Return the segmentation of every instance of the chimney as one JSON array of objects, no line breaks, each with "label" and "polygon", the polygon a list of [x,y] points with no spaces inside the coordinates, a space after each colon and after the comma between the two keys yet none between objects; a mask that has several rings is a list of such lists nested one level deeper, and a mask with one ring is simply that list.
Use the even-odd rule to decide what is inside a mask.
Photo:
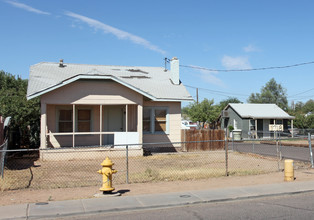
[{"label": "chimney", "polygon": [[179,61],[177,57],[173,57],[170,62],[170,70],[171,74],[170,78],[173,83],[173,84],[178,85],[180,84],[179,73]]},{"label": "chimney", "polygon": [[60,67],[64,67],[63,60],[64,59],[60,59],[59,66]]}]

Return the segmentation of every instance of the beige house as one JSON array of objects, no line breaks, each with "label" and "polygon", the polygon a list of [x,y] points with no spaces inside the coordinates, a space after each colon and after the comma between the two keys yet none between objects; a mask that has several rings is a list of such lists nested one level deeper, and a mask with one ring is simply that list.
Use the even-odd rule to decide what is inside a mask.
[{"label": "beige house", "polygon": [[156,142],[181,142],[181,101],[192,101],[193,99],[179,79],[179,62],[178,58],[172,58],[170,71],[160,67],[111,66],[99,65],[71,64],[63,63],[62,59],[59,63],[43,62],[31,66],[27,94],[27,98],[31,99],[40,96],[41,102],[41,143],[40,148],[52,148],[69,147],[138,144]]}]

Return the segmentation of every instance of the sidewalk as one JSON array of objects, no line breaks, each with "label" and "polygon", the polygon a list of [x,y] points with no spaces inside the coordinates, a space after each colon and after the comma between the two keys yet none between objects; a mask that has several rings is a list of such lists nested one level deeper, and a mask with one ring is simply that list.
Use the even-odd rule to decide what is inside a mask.
[{"label": "sidewalk", "polygon": [[280,195],[286,195],[314,191],[314,181],[296,182],[285,182],[273,184],[259,185],[253,186],[235,187],[215,189],[169,193],[140,195],[111,197],[86,199],[47,202],[39,203],[33,203],[16,205],[4,206],[0,207],[0,219],[38,219],[51,217],[59,217],[73,215],[79,215],[106,212],[111,212],[131,210],[136,210],[152,208],[158,208],[193,204],[214,202],[253,198]]}]

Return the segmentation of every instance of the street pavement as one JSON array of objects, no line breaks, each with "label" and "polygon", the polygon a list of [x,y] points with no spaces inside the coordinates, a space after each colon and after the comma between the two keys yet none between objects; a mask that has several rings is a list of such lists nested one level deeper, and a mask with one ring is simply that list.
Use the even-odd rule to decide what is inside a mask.
[{"label": "street pavement", "polygon": [[259,154],[264,156],[268,156],[277,157],[281,155],[281,158],[287,158],[300,161],[310,162],[310,152],[308,147],[283,146],[278,146],[278,150],[276,145],[265,144],[261,144],[252,142],[253,143],[237,142],[232,143],[229,143],[229,149],[231,149],[235,151],[249,153]]},{"label": "street pavement", "polygon": [[40,203],[33,203],[16,205],[4,206],[0,206],[0,219],[35,219],[52,218],[99,213],[123,211],[139,210],[157,208],[173,207],[177,206],[219,202],[257,198],[261,197],[285,195],[310,192],[314,192],[314,181],[296,181],[292,182],[285,182],[274,184],[257,185],[253,186],[235,187],[224,188],[216,189],[200,190],[162,194],[154,194],[127,196],[107,197],[61,201],[55,201]]}]

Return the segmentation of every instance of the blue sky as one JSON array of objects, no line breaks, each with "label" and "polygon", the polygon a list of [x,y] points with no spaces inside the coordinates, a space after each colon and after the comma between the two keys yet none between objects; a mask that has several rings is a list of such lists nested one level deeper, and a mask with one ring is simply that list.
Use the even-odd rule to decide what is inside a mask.
[{"label": "blue sky", "polygon": [[[17,0],[0,0],[0,69],[23,78],[28,78],[30,65],[45,61],[58,62],[61,58],[66,63],[79,63],[109,65],[152,66],[164,66],[164,58],[178,57],[181,65],[223,70],[245,69],[284,66],[314,61],[314,2],[309,0],[294,1],[290,0],[245,0],[187,1],[183,0],[163,1],[140,1],[62,0]],[[234,71],[230,72],[210,71],[184,67],[180,67],[180,79],[186,85],[199,88],[199,99],[214,99],[215,103],[230,97],[236,97],[245,103],[251,93],[260,92],[261,87],[273,77],[279,83],[287,89],[288,100],[305,102],[314,97],[313,63],[296,67],[254,71]],[[188,87],[189,93],[196,98],[196,89]]]}]

